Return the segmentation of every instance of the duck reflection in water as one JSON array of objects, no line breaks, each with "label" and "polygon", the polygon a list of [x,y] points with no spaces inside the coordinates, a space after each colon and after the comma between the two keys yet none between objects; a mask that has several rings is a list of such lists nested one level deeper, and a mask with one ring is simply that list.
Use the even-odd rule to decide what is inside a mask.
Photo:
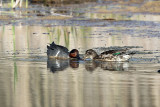
[{"label": "duck reflection in water", "polygon": [[85,61],[85,69],[88,71],[93,71],[98,67],[100,66],[100,62],[94,61]]},{"label": "duck reflection in water", "polygon": [[60,59],[48,59],[47,62],[47,68],[49,68],[51,72],[55,73],[57,71],[62,71],[68,68],[68,67],[75,68],[73,69],[79,68],[79,61],[75,59],[62,59],[64,60]]},{"label": "duck reflection in water", "polygon": [[102,70],[115,71],[127,71],[129,68],[129,63],[127,62],[109,62],[93,61],[83,61],[83,63],[80,63],[80,61],[75,59],[68,59],[64,60],[58,59],[48,59],[47,64],[47,68],[49,68],[51,72],[55,73],[55,72],[59,71],[63,71],[70,67],[74,69],[78,69],[79,68],[79,64],[84,64],[85,68],[87,71],[91,71],[91,72],[96,70],[97,68],[101,68]]},{"label": "duck reflection in water", "polygon": [[101,63],[101,67],[103,70],[116,71],[128,71],[129,67],[129,63],[127,62],[103,62]]},{"label": "duck reflection in water", "polygon": [[70,64],[70,67],[73,68],[79,68],[79,60],[75,59],[71,59],[69,60]]},{"label": "duck reflection in water", "polygon": [[129,63],[127,62],[109,62],[95,61],[86,61],[85,63],[85,67],[87,71],[92,71],[96,70],[96,68],[100,67],[101,69],[111,71],[128,71],[129,65]]}]

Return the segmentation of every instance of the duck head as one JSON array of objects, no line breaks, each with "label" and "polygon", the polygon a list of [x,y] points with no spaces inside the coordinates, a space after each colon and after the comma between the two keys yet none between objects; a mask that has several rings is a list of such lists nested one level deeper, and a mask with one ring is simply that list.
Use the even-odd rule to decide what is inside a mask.
[{"label": "duck head", "polygon": [[90,50],[87,50],[84,56],[84,58],[85,60],[90,59],[90,60],[98,58],[98,54],[92,49],[88,49]]},{"label": "duck head", "polygon": [[76,49],[72,49],[69,54],[69,57],[72,58],[80,59],[79,55],[79,51]]}]

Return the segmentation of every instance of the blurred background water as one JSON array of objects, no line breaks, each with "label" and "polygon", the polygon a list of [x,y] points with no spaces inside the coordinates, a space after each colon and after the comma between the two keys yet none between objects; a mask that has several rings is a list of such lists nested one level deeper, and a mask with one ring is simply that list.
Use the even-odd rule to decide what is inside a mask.
[{"label": "blurred background water", "polygon": [[[60,107],[91,107],[89,106],[98,107],[160,107],[160,91],[159,93],[160,85],[159,81],[160,77],[159,73],[160,65],[159,61],[160,57],[160,11],[160,1],[156,0],[71,0],[23,0],[14,7],[16,2],[13,0],[1,0],[0,5],[0,100],[0,105],[4,107],[38,107],[42,106],[47,107],[51,106]],[[94,62],[83,61],[47,59],[46,50],[46,46],[53,41],[58,44],[66,47],[70,50],[74,48],[79,50],[80,54],[84,54],[85,50],[98,47],[123,46],[139,46],[143,48],[132,49],[136,51],[147,52],[151,54],[137,54],[133,56],[129,62],[122,63],[112,62]]]}]

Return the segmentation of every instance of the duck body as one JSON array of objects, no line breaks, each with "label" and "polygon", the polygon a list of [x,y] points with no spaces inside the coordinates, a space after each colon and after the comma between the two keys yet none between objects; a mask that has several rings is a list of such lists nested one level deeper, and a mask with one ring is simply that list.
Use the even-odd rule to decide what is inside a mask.
[{"label": "duck body", "polygon": [[103,61],[113,61],[122,62],[129,61],[130,57],[131,59],[131,54],[135,54],[130,52],[130,53],[125,52],[129,49],[115,50],[108,50],[103,52],[98,55],[96,51],[92,49],[88,49],[90,50],[87,50],[84,56],[84,59],[98,60]]},{"label": "duck body", "polygon": [[132,57],[128,54],[127,54],[123,51],[119,51],[109,50],[111,51],[106,51],[100,54],[99,59],[101,59],[103,61],[112,61],[121,62],[130,61],[128,60]]},{"label": "duck body", "polygon": [[[109,47],[101,47],[91,48],[99,55],[104,52],[107,51],[122,51],[123,50],[124,51],[125,49],[127,54],[131,52],[127,51],[131,49],[135,48],[133,49],[138,48],[144,48],[140,46],[113,46]],[[133,52],[132,51],[132,53],[133,53]]]},{"label": "duck body", "polygon": [[47,47],[47,54],[48,58],[64,59],[72,58],[76,59],[80,59],[79,55],[79,51],[76,49],[72,49],[70,52],[66,47],[59,45],[58,45],[53,42],[48,46]]},{"label": "duck body", "polygon": [[52,44],[51,43],[48,47],[47,45],[47,54],[48,58],[60,58],[65,59],[69,58],[69,50],[65,47],[60,45],[56,45],[53,41]]}]

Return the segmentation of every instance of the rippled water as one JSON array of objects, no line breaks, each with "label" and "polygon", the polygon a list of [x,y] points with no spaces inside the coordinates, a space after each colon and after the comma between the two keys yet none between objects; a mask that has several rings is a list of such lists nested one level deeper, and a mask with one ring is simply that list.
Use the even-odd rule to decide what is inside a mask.
[{"label": "rippled water", "polygon": [[[30,1],[29,8],[20,8],[10,9],[6,3],[0,9],[0,100],[0,105],[4,107],[38,107],[42,106],[47,107],[51,106],[56,107],[119,107],[159,107],[160,93],[160,82],[159,84],[160,77],[160,28],[160,14],[158,10],[160,2],[146,0],[144,1],[138,0],[128,2],[121,0],[118,2],[109,2],[106,0],[101,0],[93,2],[78,1],[76,2],[56,3],[51,6],[43,2],[39,4],[33,4]],[[110,62],[90,61],[64,60],[48,59],[46,55],[46,46],[53,41],[60,45],[66,46],[70,50],[74,48],[79,50],[80,54],[84,54],[85,50],[98,47],[122,46],[139,46],[137,47],[130,50],[138,52],[127,62]]]},{"label": "rippled water", "polygon": [[[86,106],[84,107],[93,106],[95,107],[100,106],[121,106],[125,107],[132,106],[136,106],[159,107],[159,96],[160,82],[159,84],[160,77],[157,71],[160,64],[151,63],[147,64],[127,63],[113,63],[85,62],[67,61],[69,60],[61,61],[63,60],[57,61],[54,60],[50,61],[46,61],[46,59],[42,60],[38,60],[38,58],[25,58],[25,62],[20,58],[13,60],[0,59],[0,74],[1,72],[0,81],[0,86],[1,84],[0,93],[0,98],[1,96],[0,104],[4,106],[15,106],[13,107],[22,106],[27,106],[25,107],[34,106],[67,106],[71,107],[80,106]],[[61,66],[59,69],[59,64]]]}]

